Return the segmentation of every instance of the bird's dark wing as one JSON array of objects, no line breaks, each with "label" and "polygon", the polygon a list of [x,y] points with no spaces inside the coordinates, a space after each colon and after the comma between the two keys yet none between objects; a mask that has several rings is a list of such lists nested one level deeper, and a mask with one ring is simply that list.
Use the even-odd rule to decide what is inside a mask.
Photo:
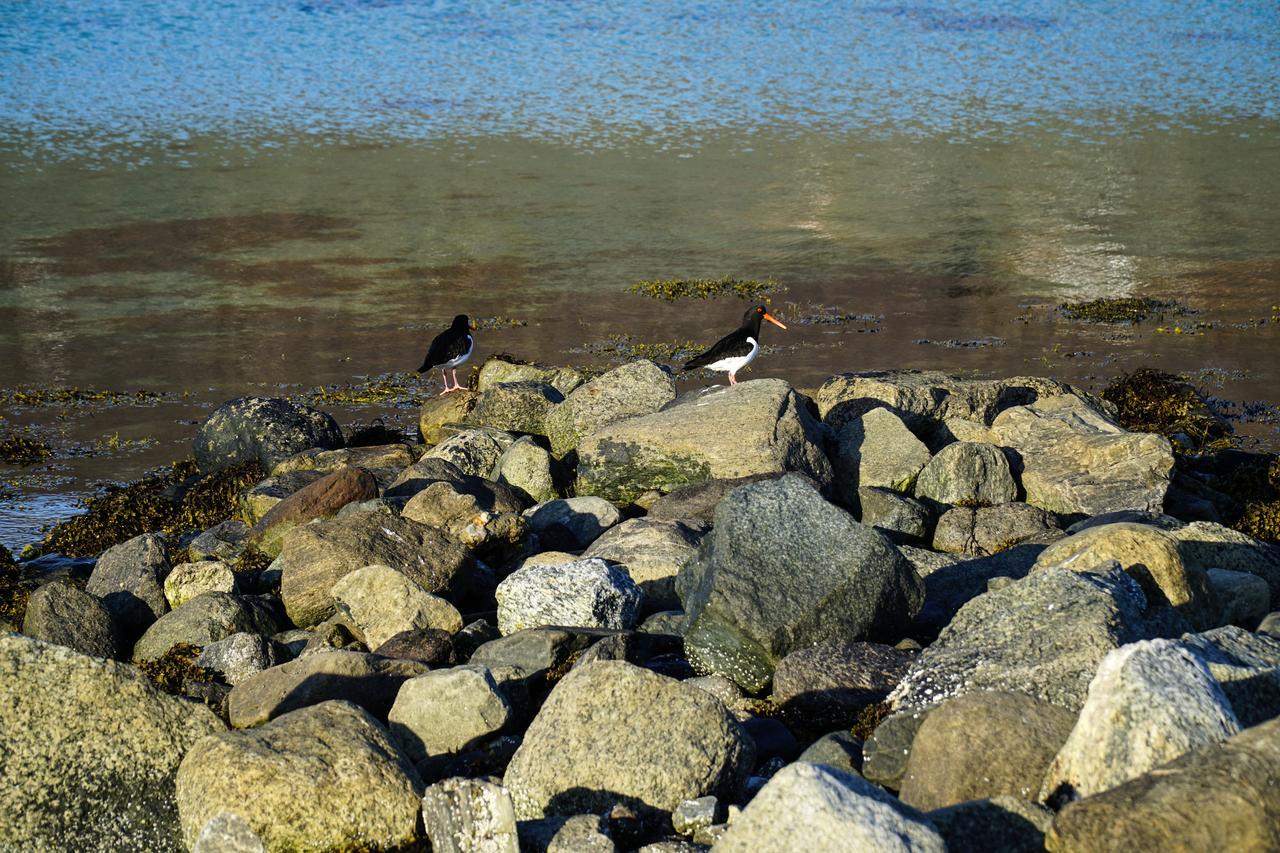
[{"label": "bird's dark wing", "polygon": [[418,372],[422,373],[436,366],[444,364],[465,353],[469,347],[468,334],[458,334],[454,329],[449,329],[434,338]]},{"label": "bird's dark wing", "polygon": [[747,340],[748,334],[742,329],[738,329],[723,338],[703,353],[689,360],[681,370],[688,371],[711,364],[724,358],[746,356],[751,350],[751,343]]}]

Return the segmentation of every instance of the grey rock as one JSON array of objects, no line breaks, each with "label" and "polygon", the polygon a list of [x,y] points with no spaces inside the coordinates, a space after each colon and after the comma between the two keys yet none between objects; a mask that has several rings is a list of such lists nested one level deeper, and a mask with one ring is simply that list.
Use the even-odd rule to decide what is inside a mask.
[{"label": "grey rock", "polygon": [[926,507],[917,500],[888,489],[872,487],[859,487],[857,491],[857,504],[860,509],[860,522],[884,533],[896,542],[924,540],[928,536],[930,515]]},{"label": "grey rock", "polygon": [[499,629],[505,635],[528,628],[555,626],[620,629],[633,627],[636,623],[643,594],[623,569],[599,559],[584,559],[557,566],[530,566],[517,570],[499,584],[496,591]]},{"label": "grey rock", "polygon": [[899,417],[886,408],[879,407],[845,423],[836,434],[836,443],[833,459],[837,489],[842,499],[850,506],[856,505],[859,488],[880,487],[899,492],[910,492],[916,481],[917,476],[930,460],[930,450],[903,423]]},{"label": "grey rock", "polygon": [[157,660],[178,643],[187,643],[201,648],[239,632],[249,632],[268,637],[276,633],[280,627],[265,606],[247,597],[236,596],[220,592],[207,592],[196,597],[157,620],[138,641],[133,650],[133,660],[137,662]]},{"label": "grey rock", "polygon": [[697,687],[713,695],[728,707],[733,708],[739,704],[745,695],[741,688],[734,682],[724,676],[714,674],[686,679],[684,683]]},{"label": "grey rock", "polygon": [[625,521],[609,529],[591,544],[583,554],[584,558],[600,558],[623,568],[644,593],[644,609],[649,612],[680,608],[680,602],[675,590],[675,579],[679,571],[695,554],[703,535],[702,531],[688,526],[681,522],[638,518]]},{"label": "grey rock", "polygon": [[206,737],[192,747],[179,767],[176,780],[177,800],[184,841],[190,846],[210,819],[222,813],[238,814],[271,850],[393,848],[416,841],[422,782],[391,742],[385,730],[367,711],[350,703],[335,701],[297,710],[250,731],[226,732]]},{"label": "grey rock", "polygon": [[510,795],[502,786],[486,780],[454,777],[434,784],[425,789],[422,801],[423,822],[433,853],[520,853],[515,814]]},{"label": "grey rock", "polygon": [[494,668],[501,666],[513,667],[530,679],[545,675],[548,671],[559,669],[567,663],[571,657],[585,649],[593,639],[586,635],[561,628],[532,628],[519,631],[485,643],[478,647],[469,659],[471,663],[484,665]]},{"label": "grey rock", "polygon": [[231,724],[238,729],[256,726],[295,710],[330,700],[346,700],[361,706],[378,718],[385,718],[402,684],[409,679],[426,671],[425,665],[411,661],[384,658],[358,652],[334,650],[314,653],[254,674],[234,686],[228,698],[228,711]]},{"label": "grey rock", "polygon": [[596,494],[618,503],[628,502],[650,490],[668,491],[689,483],[787,471],[801,472],[825,487],[832,479],[830,464],[823,451],[821,430],[798,394],[782,379],[761,379],[692,394],[654,414],[625,419],[596,430],[578,446],[577,495]]},{"label": "grey rock", "polygon": [[1199,656],[1188,647],[1174,641],[1159,639],[1129,644],[1110,653],[1101,661],[1073,730],[1046,773],[1039,799],[1044,800],[1065,789],[1081,797],[1107,790],[1177,758],[1197,747],[1226,740],[1241,729],[1227,698]]},{"label": "grey rock", "polygon": [[425,629],[438,629],[453,635],[463,627],[463,620],[457,609],[445,599],[431,594],[406,575],[385,565],[370,565],[351,572],[334,584],[331,593],[338,607],[358,628],[358,636],[370,648],[377,648],[401,632]]},{"label": "grey rock", "polygon": [[468,423],[515,433],[544,434],[544,420],[551,409],[565,399],[564,395],[548,382],[533,380],[494,383],[479,394],[474,407],[467,416]]},{"label": "grey rock", "polygon": [[769,472],[728,479],[712,479],[681,486],[660,497],[650,506],[646,519],[651,520],[680,521],[692,527],[697,526],[710,527],[716,506],[731,491],[743,485],[761,480],[777,479],[783,472]]},{"label": "grey rock", "polygon": [[164,581],[164,592],[170,607],[176,609],[199,595],[208,592],[233,593],[237,591],[237,581],[231,566],[221,560],[212,559],[180,564],[172,569]]},{"label": "grey rock", "polygon": [[462,484],[481,479],[465,473],[455,464],[445,459],[437,458],[424,458],[402,470],[384,491],[383,497],[405,499],[410,498],[432,483],[443,481],[458,484]]},{"label": "grey rock", "polygon": [[939,518],[933,537],[933,549],[950,553],[985,556],[1000,552],[1026,541],[1045,544],[1063,537],[1058,524],[1052,513],[1024,503],[1009,503],[988,507],[952,507]]},{"label": "grey rock", "polygon": [[943,447],[924,467],[915,482],[915,495],[948,505],[991,506],[1012,502],[1017,497],[1017,486],[1004,453],[992,444],[969,442],[957,442]]},{"label": "grey rock", "polygon": [[843,641],[797,650],[780,661],[773,675],[772,698],[774,703],[802,719],[810,728],[827,729],[842,725],[852,727],[860,712],[867,706],[884,700],[905,674],[916,655],[888,646],[863,642]]},{"label": "grey rock", "polygon": [[1090,515],[1128,509],[1160,511],[1169,484],[1173,461],[1171,444],[1161,435],[1127,432],[1078,398],[1058,397],[1003,411],[992,423],[992,433],[997,443],[1015,452],[1027,503],[1061,514],[1083,513]]},{"label": "grey rock", "polygon": [[1272,611],[1263,618],[1256,629],[1258,634],[1265,635],[1273,638],[1280,639],[1280,611]]},{"label": "grey rock", "polygon": [[1086,529],[1112,523],[1130,523],[1147,524],[1166,531],[1173,531],[1185,526],[1185,522],[1160,512],[1137,510],[1120,510],[1091,516],[1076,522],[1067,527],[1065,531],[1068,535],[1073,535]]},{"label": "grey rock", "polygon": [[221,812],[208,820],[201,829],[192,848],[192,853],[266,853],[266,849],[261,839],[245,819],[234,812]]},{"label": "grey rock", "polygon": [[973,599],[1002,583],[1025,578],[1046,546],[1042,544],[1025,542],[989,556],[959,560],[952,557],[905,547],[901,550],[924,577],[926,591],[924,604],[916,620],[918,626],[926,633],[936,633],[951,622],[960,608]]},{"label": "grey rock", "polygon": [[790,474],[780,479],[749,484],[730,493],[717,507],[714,531],[704,540],[697,557],[683,569],[677,583],[690,620],[684,636],[690,661],[708,671],[726,675],[748,690],[758,691],[767,684],[778,661],[796,649],[831,641],[894,638],[921,605],[923,585],[915,571],[883,535],[854,521],[846,512],[825,501],[808,480]]},{"label": "grey rock", "polygon": [[258,634],[246,632],[238,632],[204,646],[197,661],[198,666],[220,673],[229,685],[236,685],[256,673],[265,670],[282,662],[274,644],[266,638]]},{"label": "grey rock", "polygon": [[1186,634],[1180,639],[1205,662],[1214,680],[1222,687],[1242,727],[1257,725],[1280,714],[1280,640],[1260,633],[1254,634],[1234,626],[1227,626],[1198,634]]},{"label": "grey rock", "polygon": [[1179,552],[1185,565],[1192,570],[1214,568],[1251,573],[1266,580],[1270,588],[1272,601],[1280,601],[1280,547],[1212,522],[1196,521],[1168,532],[1176,540]]},{"label": "grey rock", "polygon": [[70,648],[87,655],[111,659],[119,657],[115,627],[108,611],[99,599],[64,582],[53,582],[41,586],[29,596],[21,632],[35,639]]},{"label": "grey rock", "polygon": [[503,454],[495,471],[498,482],[508,485],[526,495],[533,504],[556,500],[560,495],[553,469],[554,464],[550,454],[531,437],[525,436],[516,440]]},{"label": "grey rock", "polygon": [[609,424],[628,418],[656,412],[676,398],[675,384],[670,374],[652,362],[642,360],[620,366],[586,383],[567,395],[564,401],[547,413],[544,432],[550,439],[552,451],[562,457],[577,446],[584,437]]},{"label": "grey rock", "polygon": [[926,817],[860,777],[828,766],[796,762],[778,771],[732,823],[713,849],[719,853],[750,853],[766,850],[782,853],[842,853],[850,850],[905,851],[946,851],[946,845]]},{"label": "grey rock", "polygon": [[615,506],[598,497],[583,496],[566,499],[553,500],[531,508],[525,513],[529,526],[529,531],[537,536],[540,547],[544,550],[567,550],[574,551],[586,548],[607,530],[621,521],[621,514]]},{"label": "grey rock", "polygon": [[454,662],[456,652],[453,638],[448,632],[438,629],[427,628],[404,631],[394,635],[385,642],[373,649],[373,653],[381,656],[416,661],[430,665],[446,665]]},{"label": "grey rock", "polygon": [[0,844],[11,850],[180,850],[173,778],[181,758],[201,737],[226,728],[206,706],[161,694],[137,668],[14,634],[0,635],[0,803]]},{"label": "grey rock", "polygon": [[479,665],[465,665],[423,673],[404,682],[388,715],[389,727],[393,738],[415,764],[463,751],[481,739],[498,733],[512,720],[512,709],[488,669]]},{"label": "grey rock", "polygon": [[272,566],[281,571],[281,597],[291,620],[300,627],[310,627],[334,614],[335,604],[330,592],[333,585],[351,572],[368,565],[386,565],[401,572],[428,592],[435,593],[450,589],[455,582],[467,577],[474,568],[474,559],[461,545],[448,541],[441,532],[410,520],[381,514],[364,513],[315,522],[294,529],[285,538],[281,555]]},{"label": "grey rock", "polygon": [[1235,625],[1247,628],[1258,626],[1267,615],[1271,604],[1270,588],[1264,579],[1250,573],[1213,568],[1208,568],[1205,573],[1212,599],[1220,606],[1215,622],[1219,625]]},{"label": "grey rock", "polygon": [[512,793],[518,818],[532,819],[552,814],[573,814],[604,809],[621,800],[643,813],[668,813],[685,800],[711,795],[731,799],[738,793],[754,758],[750,739],[720,702],[698,689],[620,661],[600,661],[572,670],[554,689],[530,727],[506,771],[504,784]]},{"label": "grey rock", "polygon": [[491,432],[481,429],[466,429],[447,438],[434,447],[424,455],[424,459],[439,459],[450,462],[457,466],[463,473],[486,479],[491,479],[499,461],[510,440],[500,441]]},{"label": "grey rock", "polygon": [[566,395],[582,384],[583,378],[581,373],[573,367],[563,367],[547,366],[531,363],[518,363],[500,358],[490,358],[480,369],[476,389],[482,393],[497,384],[514,382],[531,381],[547,382],[561,393]]},{"label": "grey rock", "polygon": [[699,830],[709,826],[717,822],[717,817],[721,811],[718,799],[714,796],[707,796],[682,802],[672,811],[672,826],[679,835],[692,836]]},{"label": "grey rock", "polygon": [[797,761],[834,767],[847,773],[860,775],[863,759],[863,743],[846,730],[839,730],[827,734],[816,740],[799,755]]},{"label": "grey rock", "polygon": [[860,772],[869,780],[893,790],[899,790],[905,773],[915,737],[934,705],[891,714],[878,724],[872,734],[863,745],[863,764]]},{"label": "grey rock", "polygon": [[1053,566],[997,590],[982,594],[965,604],[932,645],[925,649],[889,699],[896,710],[920,708],[962,693],[990,690],[1015,690],[1074,711],[1082,707],[1090,680],[1103,657],[1115,648],[1146,637],[1149,630],[1143,617],[1147,602],[1138,584],[1114,563],[1096,572],[1075,572]]},{"label": "grey rock", "polygon": [[248,525],[240,519],[229,519],[215,525],[196,536],[188,545],[188,559],[192,562],[213,559],[232,561],[238,558],[243,551],[248,532]]},{"label": "grey rock", "polygon": [[509,487],[477,478],[468,478],[463,482],[433,481],[415,495],[403,506],[401,517],[440,530],[449,540],[463,545],[490,563],[503,563],[520,553],[527,525],[520,515],[525,505],[523,498]]},{"label": "grey rock", "polygon": [[972,800],[929,812],[925,815],[935,826],[946,842],[949,853],[990,853],[995,850],[1004,853],[1043,853],[1045,834],[1053,819],[1053,812],[1042,806],[1013,796],[1003,795],[987,799]]},{"label": "grey rock", "polygon": [[[642,623],[637,630],[647,633],[664,634],[682,636],[685,625],[685,613],[681,610],[665,610],[650,614]],[[648,598],[646,594],[645,604],[647,610]]]},{"label": "grey rock", "polygon": [[196,461],[202,471],[209,472],[243,462],[257,461],[268,471],[288,457],[312,447],[331,449],[343,447],[344,440],[338,424],[326,413],[279,398],[243,397],[225,403],[213,412],[198,429],[193,448]]},{"label": "grey rock", "polygon": [[108,549],[99,556],[84,590],[100,599],[119,630],[122,643],[126,648],[144,632],[149,625],[170,610],[162,588],[164,580],[171,568],[165,542],[160,536],[148,533],[140,535]]},{"label": "grey rock", "polygon": [[581,814],[568,817],[561,816],[533,821],[522,821],[518,823],[518,833],[520,848],[523,853],[614,853],[616,846],[609,835],[607,822],[602,816],[595,814]]},{"label": "grey rock", "polygon": [[914,736],[898,794],[904,802],[926,811],[967,801],[1009,795],[1025,800],[1038,800],[1045,773],[1072,731],[1076,718],[1070,711],[1035,699],[1022,693],[996,691],[965,694],[945,701],[931,710]]},{"label": "grey rock", "polygon": [[270,474],[276,475],[299,470],[310,470],[325,473],[335,472],[345,467],[357,467],[372,471],[383,469],[401,470],[414,463],[422,449],[406,443],[389,443],[391,444],[348,447],[330,450],[311,448],[285,459],[272,468]]}]

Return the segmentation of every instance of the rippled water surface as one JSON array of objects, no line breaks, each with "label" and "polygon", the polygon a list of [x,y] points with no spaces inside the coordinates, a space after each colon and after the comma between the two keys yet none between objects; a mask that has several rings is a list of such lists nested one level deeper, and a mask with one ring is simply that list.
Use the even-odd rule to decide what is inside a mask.
[{"label": "rippled water surface", "polygon": [[[1141,364],[1187,372],[1210,393],[1239,402],[1277,403],[1280,261],[1280,7],[1273,2],[644,4],[356,2],[7,2],[0,23],[0,388],[31,384],[162,392],[146,405],[0,407],[0,432],[30,429],[50,442],[58,459],[0,470],[0,543],[19,546],[100,480],[123,479],[186,453],[194,426],[213,404],[246,392],[290,393],[416,367],[428,336],[457,311],[516,321],[481,332],[479,351],[603,365],[616,343],[708,343],[737,323],[736,300],[666,304],[625,292],[635,279],[682,276],[774,277],[787,289],[772,298],[791,329],[766,331],[767,350],[750,375],[780,375],[806,385],[838,370],[920,365],[986,373],[1045,373],[1093,387]],[[1190,311],[1120,328],[1069,322],[1053,309],[1061,301],[1122,294],[1174,300]],[[1241,428],[1252,440],[1277,443],[1265,404]]]}]

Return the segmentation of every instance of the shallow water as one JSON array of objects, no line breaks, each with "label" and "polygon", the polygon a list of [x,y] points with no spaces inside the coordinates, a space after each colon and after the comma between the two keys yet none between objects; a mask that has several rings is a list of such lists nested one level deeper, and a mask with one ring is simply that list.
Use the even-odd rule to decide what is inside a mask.
[{"label": "shallow water", "polygon": [[[20,546],[101,479],[125,479],[182,455],[208,407],[242,393],[288,393],[416,367],[429,336],[457,311],[526,323],[482,332],[477,355],[503,351],[541,360],[606,363],[598,344],[624,334],[639,342],[710,342],[734,326],[742,310],[736,300],[667,304],[624,292],[635,279],[686,276],[774,277],[787,288],[772,301],[791,329],[765,331],[766,351],[749,376],[779,375],[806,386],[837,370],[916,366],[999,374],[1044,373],[1093,387],[1142,364],[1189,373],[1211,393],[1231,400],[1279,402],[1276,305],[1280,296],[1280,8],[1273,3],[1128,2],[1080,9],[1050,2],[918,4],[464,4],[409,2],[117,2],[8,2],[0,30],[0,383],[154,390],[172,395],[156,405],[2,410],[0,428],[33,425],[85,454],[0,475],[11,498],[0,501],[0,544]],[[1052,311],[1057,302],[1123,294],[1178,300],[1196,313],[1121,328],[1069,322]],[[1249,438],[1276,445],[1274,423],[1242,423]],[[842,326],[802,322],[830,312],[865,317]],[[379,412],[409,422],[411,409]]]}]

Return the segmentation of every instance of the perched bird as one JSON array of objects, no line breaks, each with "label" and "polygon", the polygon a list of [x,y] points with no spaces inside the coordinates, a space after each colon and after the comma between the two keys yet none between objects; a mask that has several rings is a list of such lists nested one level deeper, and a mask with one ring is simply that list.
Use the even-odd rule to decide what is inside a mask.
[{"label": "perched bird", "polygon": [[[470,332],[473,328],[467,315],[461,314],[455,317],[450,327],[433,339],[422,365],[417,371],[420,374],[436,367],[441,369],[444,388],[440,395],[463,389],[456,378],[456,368],[466,362],[470,357],[474,348],[474,339]],[[451,387],[445,373],[446,369],[453,369],[453,386]]]},{"label": "perched bird", "polygon": [[703,367],[716,371],[727,372],[731,386],[736,384],[735,374],[757,357],[759,350],[759,339],[761,320],[767,320],[785,330],[785,325],[769,314],[763,304],[749,309],[745,314],[740,327],[720,340],[708,350],[688,361],[681,370],[688,371]]}]

